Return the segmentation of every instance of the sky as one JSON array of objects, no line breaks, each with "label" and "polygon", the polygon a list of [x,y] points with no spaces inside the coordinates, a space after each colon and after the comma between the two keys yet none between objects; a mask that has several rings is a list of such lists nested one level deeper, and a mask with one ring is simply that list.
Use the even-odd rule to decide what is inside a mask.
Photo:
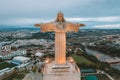
[{"label": "sky", "polygon": [[87,26],[83,28],[90,29],[94,28],[101,29],[120,29],[120,0],[0,0],[0,25],[4,25],[22,27],[34,27],[32,26],[36,23],[42,23],[54,21],[56,17],[56,14],[61,10],[64,14],[64,18],[65,16],[66,21],[68,21],[76,23],[82,23],[86,25]]}]

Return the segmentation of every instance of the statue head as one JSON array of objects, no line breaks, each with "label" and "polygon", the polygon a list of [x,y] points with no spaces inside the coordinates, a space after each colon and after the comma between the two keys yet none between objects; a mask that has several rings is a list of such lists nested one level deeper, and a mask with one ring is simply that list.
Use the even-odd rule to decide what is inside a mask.
[{"label": "statue head", "polygon": [[62,11],[58,12],[57,17],[55,21],[58,22],[65,22],[64,16],[62,12],[60,12]]}]

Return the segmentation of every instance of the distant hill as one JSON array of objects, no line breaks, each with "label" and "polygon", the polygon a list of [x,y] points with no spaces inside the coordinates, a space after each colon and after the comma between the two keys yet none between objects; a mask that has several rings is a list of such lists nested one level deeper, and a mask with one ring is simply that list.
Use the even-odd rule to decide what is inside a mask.
[{"label": "distant hill", "polygon": [[45,32],[47,33],[39,32],[37,33],[33,33],[31,38],[34,39],[52,39],[53,40],[55,35],[51,32]]},{"label": "distant hill", "polygon": [[0,29],[7,28],[17,28],[18,27],[19,29],[19,26],[15,26],[7,25],[0,25]]},{"label": "distant hill", "polygon": [[10,31],[23,30],[39,30],[39,28],[31,27],[26,28],[28,27],[26,27],[14,26],[0,25],[0,31]]}]

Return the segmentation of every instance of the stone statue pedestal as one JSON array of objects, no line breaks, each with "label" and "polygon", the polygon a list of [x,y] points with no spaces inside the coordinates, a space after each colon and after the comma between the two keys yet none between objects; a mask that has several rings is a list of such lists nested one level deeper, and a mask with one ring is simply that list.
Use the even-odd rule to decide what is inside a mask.
[{"label": "stone statue pedestal", "polygon": [[61,65],[57,64],[54,64],[52,67],[52,69],[67,69],[71,67],[67,64],[59,64]]},{"label": "stone statue pedestal", "polygon": [[67,63],[63,65],[55,65],[55,62],[45,64],[44,70],[43,73],[43,80],[82,80],[80,79],[81,77],[80,71],[76,64],[74,62],[72,63],[69,61],[67,61]]}]

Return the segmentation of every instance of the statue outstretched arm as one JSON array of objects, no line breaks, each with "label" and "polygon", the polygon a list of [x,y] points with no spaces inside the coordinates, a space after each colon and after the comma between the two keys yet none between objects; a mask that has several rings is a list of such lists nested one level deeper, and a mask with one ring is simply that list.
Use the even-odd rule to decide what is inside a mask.
[{"label": "statue outstretched arm", "polygon": [[41,24],[36,24],[33,26],[37,27],[41,27],[42,26],[42,22]]},{"label": "statue outstretched arm", "polygon": [[33,25],[36,27],[40,27],[42,32],[47,32],[54,31],[55,27],[56,26],[51,23],[42,23],[41,24],[37,24]]},{"label": "statue outstretched arm", "polygon": [[85,27],[85,24],[78,24],[80,23],[76,24],[80,27]]},{"label": "statue outstretched arm", "polygon": [[84,27],[86,25],[82,24],[77,24],[79,23],[75,24],[77,23],[72,23],[68,22],[66,28],[67,33],[68,32],[72,31],[73,32],[78,32],[79,28],[80,27]]}]

